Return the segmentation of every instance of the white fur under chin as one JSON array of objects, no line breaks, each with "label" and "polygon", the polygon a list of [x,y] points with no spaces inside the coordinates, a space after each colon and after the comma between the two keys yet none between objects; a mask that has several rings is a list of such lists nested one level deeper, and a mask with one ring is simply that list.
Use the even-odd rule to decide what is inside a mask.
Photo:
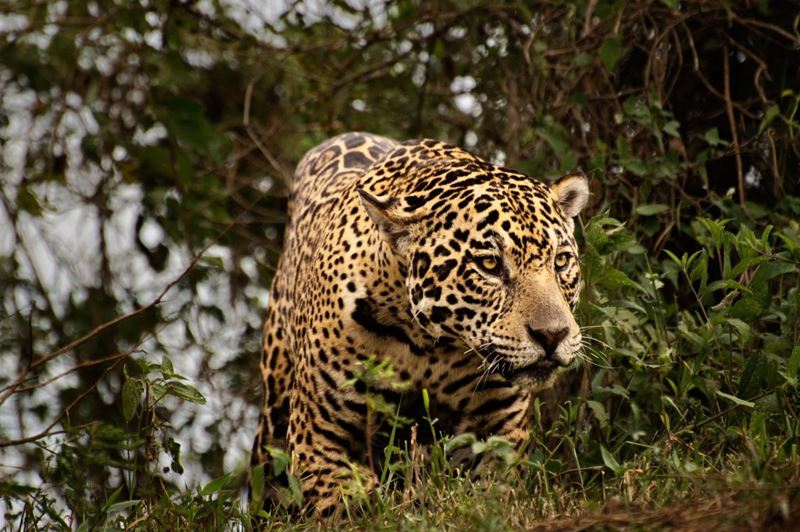
[{"label": "white fur under chin", "polygon": [[555,382],[557,374],[557,370],[554,370],[548,378],[544,380],[537,379],[530,375],[524,374],[519,376],[514,379],[514,384],[524,390],[528,390],[534,392],[540,392],[552,388]]}]

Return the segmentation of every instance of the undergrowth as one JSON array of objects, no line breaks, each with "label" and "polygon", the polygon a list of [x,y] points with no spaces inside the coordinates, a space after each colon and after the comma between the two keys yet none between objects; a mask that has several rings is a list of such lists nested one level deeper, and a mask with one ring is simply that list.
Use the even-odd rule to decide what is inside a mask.
[{"label": "undergrowth", "polygon": [[[584,326],[585,346],[583,359],[561,375],[557,389],[544,393],[535,403],[533,440],[528,453],[517,457],[501,439],[478,441],[470,435],[439,435],[435,418],[413,430],[433,432],[435,445],[423,449],[414,442],[389,441],[379,488],[368,495],[357,477],[343,481],[344,510],[337,527],[424,529],[501,529],[575,525],[574,516],[625,526],[672,523],[680,527],[703,526],[710,520],[718,526],[789,521],[798,517],[800,488],[799,422],[800,312],[800,226],[793,220],[780,230],[767,225],[757,233],[735,219],[698,219],[684,230],[696,244],[696,250],[679,255],[666,250],[658,261],[644,254],[623,223],[600,214],[583,226],[585,289],[578,313]],[[16,518],[21,528],[80,526],[80,530],[230,528],[248,530],[262,526],[298,529],[320,526],[314,517],[299,519],[295,510],[302,498],[294,482],[283,499],[287,507],[265,512],[260,504],[263,469],[257,469],[250,482],[251,498],[246,497],[248,481],[244,467],[179,496],[158,482],[154,464],[104,463],[101,449],[144,445],[151,449],[145,456],[169,455],[173,472],[180,469],[180,454],[161,415],[160,401],[169,394],[196,402],[203,399],[164,361],[161,365],[141,362],[128,369],[122,405],[126,418],[140,422],[138,437],[101,427],[92,441],[65,439],[53,460],[51,481],[69,479],[70,457],[92,454],[97,463],[119,467],[126,481],[98,509],[73,486],[71,506],[86,511],[69,521],[60,516],[46,488],[2,495],[24,501]],[[449,459],[458,448],[471,446],[473,453],[495,455],[494,466],[476,473],[455,468]],[[408,421],[393,417],[394,407],[375,394],[370,401],[377,432]],[[372,362],[358,378],[368,381],[396,379],[386,363]],[[271,466],[279,473],[288,467],[288,457],[275,450]],[[123,488],[133,493],[136,479],[147,483],[138,499],[123,497]]]}]

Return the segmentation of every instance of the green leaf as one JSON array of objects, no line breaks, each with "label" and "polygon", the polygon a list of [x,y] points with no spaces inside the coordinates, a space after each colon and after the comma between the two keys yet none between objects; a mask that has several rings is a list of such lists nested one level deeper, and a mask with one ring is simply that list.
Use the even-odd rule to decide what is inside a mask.
[{"label": "green leaf", "polygon": [[137,506],[141,501],[140,499],[133,499],[131,500],[125,501],[113,504],[106,510],[107,513],[111,513],[121,511],[133,507]]},{"label": "green leaf", "polygon": [[301,507],[303,502],[303,496],[301,488],[297,478],[295,475],[290,474],[287,476],[289,487],[289,491],[292,497],[293,502],[297,507]]},{"label": "green leaf", "polygon": [[104,512],[108,510],[115,502],[121,494],[124,487],[121,485],[109,496],[105,503],[103,507]]},{"label": "green leaf", "polygon": [[150,386],[151,393],[151,397],[155,399],[158,402],[162,401],[166,396],[169,392],[166,386],[158,383],[151,383]]},{"label": "green leaf", "polygon": [[577,155],[572,148],[569,134],[562,126],[554,121],[551,116],[547,116],[544,121],[544,125],[537,127],[534,131],[536,135],[545,140],[558,159],[561,172],[568,172],[576,167],[578,160]]},{"label": "green leaf", "polygon": [[199,495],[203,497],[217,493],[223,490],[229,481],[232,473],[227,473],[211,481],[200,489]]},{"label": "green leaf", "polygon": [[600,47],[599,52],[601,60],[605,68],[609,73],[613,71],[620,58],[622,51],[622,37],[615,35],[606,40]]},{"label": "green leaf", "polygon": [[605,446],[601,445],[600,448],[602,459],[605,465],[610,469],[616,474],[618,474],[622,471],[622,467],[617,461],[611,452],[607,450]]},{"label": "green leaf", "polygon": [[788,371],[790,376],[797,376],[800,369],[800,345],[794,347],[787,366]]},{"label": "green leaf", "polygon": [[162,358],[161,370],[165,377],[169,377],[174,375],[174,368],[171,359],[164,355]]},{"label": "green leaf", "polygon": [[666,204],[643,204],[638,206],[635,210],[636,213],[642,216],[650,216],[664,212],[670,209]]},{"label": "green leaf", "polygon": [[720,391],[716,391],[717,395],[733,402],[738,405],[747,407],[752,409],[755,405],[755,403],[737,397]]},{"label": "green leaf", "polygon": [[606,388],[609,392],[613,394],[624,398],[630,400],[630,395],[629,391],[624,388],[619,384],[614,383],[610,388]]},{"label": "green leaf", "polygon": [[754,202],[750,201],[745,202],[748,214],[755,219],[760,219],[765,217],[772,213],[771,209],[765,207],[759,203]]},{"label": "green leaf", "polygon": [[166,394],[174,396],[198,404],[206,404],[206,398],[193,386],[177,382],[171,382],[166,385]]},{"label": "green leaf", "polygon": [[141,381],[136,379],[127,378],[123,384],[122,391],[122,401],[123,415],[127,423],[128,421],[129,423],[136,413],[141,401],[141,397],[143,390],[143,385]]},{"label": "green leaf", "polygon": [[[4,481],[0,483],[0,496],[4,497],[9,496],[13,498],[19,498],[19,499],[30,496],[37,492],[38,488],[36,487],[19,484]],[[65,522],[65,526],[67,526]]]},{"label": "green leaf", "polygon": [[662,130],[667,134],[674,137],[680,137],[679,129],[680,125],[676,120],[669,121],[663,126]]},{"label": "green leaf", "polygon": [[251,469],[250,490],[251,495],[250,498],[250,505],[251,513],[253,513],[260,508],[263,503],[265,477],[264,470],[266,464],[262,463]]},{"label": "green leaf", "polygon": [[[685,260],[681,258],[679,258],[676,254],[671,251],[667,249],[663,249],[664,253],[678,266],[682,268],[685,268]],[[684,254],[683,257],[686,257],[686,254]]]},{"label": "green leaf", "polygon": [[23,187],[18,190],[16,201],[17,208],[20,210],[25,211],[35,216],[38,216],[42,214],[42,208],[36,196],[26,188]]},{"label": "green leaf", "polygon": [[706,285],[708,277],[708,256],[705,250],[701,250],[692,255],[686,266],[689,270],[689,279],[694,282],[699,280],[701,283],[701,289]]},{"label": "green leaf", "polygon": [[751,280],[751,286],[756,287],[762,283],[775,277],[791,273],[798,273],[798,266],[795,264],[787,262],[776,262],[761,264]]},{"label": "green leaf", "polygon": [[762,391],[762,386],[767,370],[767,361],[765,355],[761,352],[753,352],[746,360],[739,383],[737,392],[740,397],[754,397]]},{"label": "green leaf", "polygon": [[760,316],[763,312],[762,304],[757,300],[751,297],[744,297],[732,305],[730,309],[730,316],[736,318],[743,320],[749,320]]},{"label": "green leaf", "polygon": [[716,147],[720,145],[727,145],[727,142],[721,139],[720,140],[718,129],[715,127],[710,129],[703,135],[703,139],[712,147]]},{"label": "green leaf", "polygon": [[614,268],[608,268],[608,269],[598,274],[594,281],[605,288],[613,289],[620,288],[631,288],[636,289],[642,292],[645,292],[643,288],[637,283],[632,280],[623,272]]},{"label": "green leaf", "polygon": [[603,404],[599,402],[592,400],[588,400],[587,404],[592,411],[599,424],[602,429],[608,427],[608,423],[609,419],[605,408]]},{"label": "green leaf", "polygon": [[645,176],[648,172],[648,168],[645,162],[638,158],[632,157],[628,157],[620,160],[621,165],[627,170],[635,175],[641,177]]},{"label": "green leaf", "polygon": [[472,445],[476,442],[476,436],[472,433],[462,433],[448,439],[445,445],[446,452],[450,453],[455,450],[464,447]]},{"label": "green leaf", "polygon": [[200,262],[208,266],[218,269],[225,270],[224,262],[222,258],[218,256],[205,256],[200,259]]},{"label": "green leaf", "polygon": [[765,256],[754,256],[742,260],[733,267],[730,273],[730,277],[736,278],[740,276],[745,270],[751,267],[770,260],[770,258]]},{"label": "green leaf", "polygon": [[147,368],[143,367],[139,360],[130,360],[130,359],[125,362],[125,364],[123,368],[123,372],[126,377],[135,378],[144,378],[147,372]]},{"label": "green leaf", "polygon": [[286,471],[290,463],[290,457],[284,450],[269,446],[265,446],[265,449],[272,459],[271,462],[272,467],[271,474],[273,478],[281,475],[285,471]]},{"label": "green leaf", "polygon": [[780,108],[776,105],[771,105],[766,111],[764,117],[763,117],[759,126],[758,133],[761,134],[780,113]]},{"label": "green leaf", "polygon": [[593,62],[594,58],[591,54],[584,52],[580,52],[575,56],[574,61],[576,67],[581,68],[589,65]]},{"label": "green leaf", "polygon": [[715,245],[720,245],[724,242],[725,228],[729,220],[713,220],[706,218],[700,218],[698,221],[700,226],[706,229],[710,234]]},{"label": "green leaf", "polygon": [[746,339],[750,335],[751,331],[750,327],[747,323],[740,319],[734,318],[728,318],[727,323],[733,327],[740,335]]},{"label": "green leaf", "polygon": [[725,279],[716,281],[709,284],[706,288],[705,292],[710,293],[714,292],[714,291],[727,289],[730,290],[739,290],[746,293],[752,293],[749,289],[740,283],[731,279]]}]

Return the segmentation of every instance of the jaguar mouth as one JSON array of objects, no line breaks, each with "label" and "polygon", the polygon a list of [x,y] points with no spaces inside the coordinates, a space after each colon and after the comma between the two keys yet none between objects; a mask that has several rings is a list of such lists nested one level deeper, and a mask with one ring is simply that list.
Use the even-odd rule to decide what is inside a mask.
[{"label": "jaguar mouth", "polygon": [[542,360],[531,364],[517,368],[510,369],[505,377],[511,380],[522,380],[520,379],[539,381],[546,381],[556,370],[560,366],[557,362],[550,360]]}]

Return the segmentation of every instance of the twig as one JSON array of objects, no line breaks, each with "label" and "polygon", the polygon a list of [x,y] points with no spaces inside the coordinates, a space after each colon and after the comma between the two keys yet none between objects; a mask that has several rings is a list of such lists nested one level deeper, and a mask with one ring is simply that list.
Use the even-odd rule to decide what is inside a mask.
[{"label": "twig", "polygon": [[737,174],[737,178],[739,193],[739,204],[742,209],[746,211],[745,200],[745,185],[742,159],[739,145],[738,134],[730,91],[730,77],[729,52],[728,45],[724,43],[723,50],[724,88],[724,96],[727,114],[732,137],[732,144],[736,158]]},{"label": "twig", "polygon": [[586,8],[586,12],[584,20],[584,24],[582,33],[582,37],[587,37],[592,30],[592,25],[591,21],[594,13],[595,8],[597,4],[597,0],[589,0]]},{"label": "twig", "polygon": [[784,37],[793,43],[796,44],[800,42],[800,37],[792,34],[776,25],[750,18],[745,18],[737,17],[734,12],[734,20],[746,26],[751,25],[769,30],[778,34]]},{"label": "twig", "polygon": [[768,141],[770,149],[770,166],[773,176],[773,193],[776,198],[781,198],[783,195],[783,184],[779,168],[778,167],[777,152],[774,137],[774,131],[772,128],[768,128],[766,132],[766,137]]}]

